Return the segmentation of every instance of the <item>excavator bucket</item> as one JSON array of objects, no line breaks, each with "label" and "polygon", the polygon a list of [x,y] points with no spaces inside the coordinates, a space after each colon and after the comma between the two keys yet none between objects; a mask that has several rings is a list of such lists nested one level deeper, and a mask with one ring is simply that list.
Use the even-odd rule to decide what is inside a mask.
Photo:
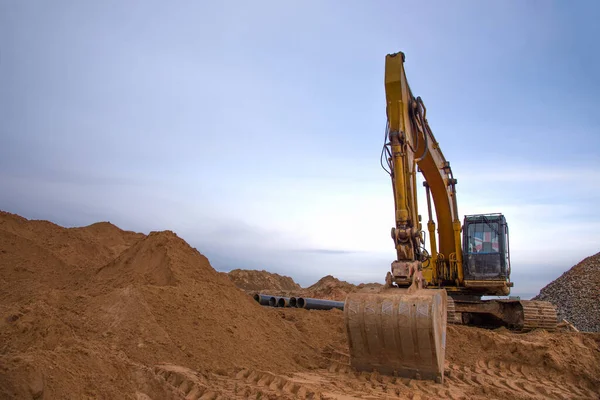
[{"label": "excavator bucket", "polygon": [[344,315],[350,351],[351,366],[359,371],[373,372],[416,379],[431,379],[443,384],[444,371],[447,313],[447,295],[444,289],[417,289],[417,290],[390,288],[376,294],[368,293],[350,293],[345,300]]}]

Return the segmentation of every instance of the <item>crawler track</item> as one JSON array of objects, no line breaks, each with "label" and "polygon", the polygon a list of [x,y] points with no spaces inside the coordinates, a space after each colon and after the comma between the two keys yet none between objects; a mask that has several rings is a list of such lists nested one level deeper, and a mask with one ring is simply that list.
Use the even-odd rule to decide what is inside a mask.
[{"label": "crawler track", "polygon": [[556,308],[550,302],[540,301],[524,301],[520,301],[523,309],[523,326],[522,331],[529,331],[540,328],[550,331],[555,331],[557,324],[557,317]]},{"label": "crawler track", "polygon": [[461,324],[462,323],[462,319],[459,313],[456,312],[455,303],[451,296],[447,296],[447,323],[457,324]]}]

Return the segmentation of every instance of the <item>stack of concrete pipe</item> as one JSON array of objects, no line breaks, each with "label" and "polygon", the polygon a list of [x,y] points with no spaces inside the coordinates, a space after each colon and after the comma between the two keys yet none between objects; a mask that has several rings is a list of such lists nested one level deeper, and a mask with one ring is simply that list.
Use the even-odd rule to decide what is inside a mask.
[{"label": "stack of concrete pipe", "polygon": [[321,310],[329,310],[335,308],[342,310],[344,309],[344,302],[320,299],[300,297],[284,297],[258,293],[253,296],[256,301],[263,306],[299,308]]}]

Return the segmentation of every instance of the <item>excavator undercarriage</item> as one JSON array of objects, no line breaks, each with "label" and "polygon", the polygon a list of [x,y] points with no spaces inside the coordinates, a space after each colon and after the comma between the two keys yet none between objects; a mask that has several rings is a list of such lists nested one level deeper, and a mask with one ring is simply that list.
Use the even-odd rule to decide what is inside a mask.
[{"label": "excavator undercarriage", "polygon": [[448,309],[448,323],[471,325],[489,328],[496,328],[504,326],[511,330],[525,332],[535,329],[544,329],[550,331],[555,331],[557,324],[557,315],[555,306],[548,302],[542,301],[519,300],[507,299],[483,300],[472,299],[474,300],[451,300],[454,310]]},{"label": "excavator undercarriage", "polygon": [[[353,293],[347,296],[344,309],[351,364],[355,369],[443,382],[447,323],[472,325],[488,328],[504,327],[521,332],[537,329],[555,330],[557,323],[556,308],[549,302],[492,297],[508,296],[512,287],[508,227],[504,215],[499,213],[466,215],[460,224],[456,191],[457,182],[427,122],[425,105],[420,97],[414,98],[406,79],[403,53],[387,54],[385,69],[386,108],[387,120],[381,165],[391,178],[394,198],[395,222],[391,235],[397,254],[386,277],[386,287],[379,294]],[[428,212],[429,251],[425,247],[425,235],[418,210],[416,187],[416,172],[421,172],[424,178]],[[437,222],[433,218],[434,208]]]}]

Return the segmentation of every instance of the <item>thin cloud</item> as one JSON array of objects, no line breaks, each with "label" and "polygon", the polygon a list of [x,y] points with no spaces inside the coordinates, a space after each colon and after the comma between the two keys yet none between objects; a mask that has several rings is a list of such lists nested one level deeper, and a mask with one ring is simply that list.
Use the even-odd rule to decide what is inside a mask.
[{"label": "thin cloud", "polygon": [[296,249],[295,252],[299,252],[312,254],[335,255],[344,255],[349,254],[364,253],[361,251],[346,250],[332,249]]},{"label": "thin cloud", "polygon": [[577,182],[588,185],[592,184],[596,189],[600,188],[599,183],[600,173],[597,172],[600,165],[589,165],[575,169],[540,168],[540,166],[526,165],[508,167],[506,168],[502,166],[492,169],[483,169],[478,167],[476,171],[471,171],[463,172],[460,176],[461,182],[491,182],[514,183],[530,183]]}]

